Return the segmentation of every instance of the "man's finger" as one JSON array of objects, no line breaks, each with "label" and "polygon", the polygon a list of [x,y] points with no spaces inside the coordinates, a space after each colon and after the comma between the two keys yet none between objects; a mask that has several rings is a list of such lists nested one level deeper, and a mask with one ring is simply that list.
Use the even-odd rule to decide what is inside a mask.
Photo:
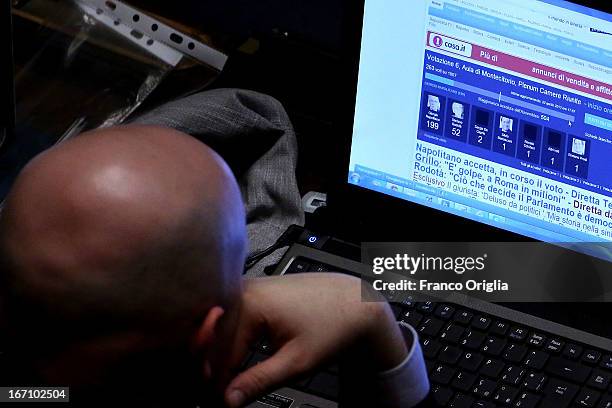
[{"label": "man's finger", "polygon": [[243,365],[252,345],[263,337],[264,329],[257,319],[253,319],[248,316],[243,316],[234,335],[234,339],[229,342],[227,346],[228,350],[227,359],[222,365],[225,369],[214,373],[215,381],[218,390],[222,392],[226,389],[231,380],[236,377]]},{"label": "man's finger", "polygon": [[232,369],[238,369],[244,362],[244,358],[252,345],[262,338],[265,331],[263,327],[258,326],[252,321],[241,323],[236,332],[235,337],[232,342],[231,351],[229,359],[229,364]]},{"label": "man's finger", "polygon": [[237,376],[230,384],[227,388],[225,396],[227,404],[232,408],[237,408],[242,406],[247,402],[267,392],[275,389],[302,374],[306,371],[307,366],[301,357],[297,347],[287,344],[272,356]]}]

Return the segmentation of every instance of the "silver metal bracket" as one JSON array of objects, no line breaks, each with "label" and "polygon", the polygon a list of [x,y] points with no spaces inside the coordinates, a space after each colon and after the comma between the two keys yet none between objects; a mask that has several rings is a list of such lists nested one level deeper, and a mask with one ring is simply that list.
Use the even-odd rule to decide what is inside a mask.
[{"label": "silver metal bracket", "polygon": [[189,56],[219,71],[223,70],[228,58],[225,54],[200,41],[181,32],[140,11],[117,0],[76,0],[87,14],[128,38],[133,42],[146,49],[174,67],[179,62],[182,56],[178,57],[178,53]]},{"label": "silver metal bracket", "polygon": [[302,199],[302,206],[303,210],[307,213],[314,213],[318,209],[327,205],[327,195],[323,193],[311,191],[305,195]]}]

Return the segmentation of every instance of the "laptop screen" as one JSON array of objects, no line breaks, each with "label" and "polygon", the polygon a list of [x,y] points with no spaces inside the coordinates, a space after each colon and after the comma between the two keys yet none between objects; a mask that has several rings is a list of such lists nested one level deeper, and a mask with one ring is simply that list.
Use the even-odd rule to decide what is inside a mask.
[{"label": "laptop screen", "polygon": [[480,0],[366,0],[356,109],[348,180],[351,184],[451,213],[543,241],[554,242],[612,242],[612,15],[564,1]]}]

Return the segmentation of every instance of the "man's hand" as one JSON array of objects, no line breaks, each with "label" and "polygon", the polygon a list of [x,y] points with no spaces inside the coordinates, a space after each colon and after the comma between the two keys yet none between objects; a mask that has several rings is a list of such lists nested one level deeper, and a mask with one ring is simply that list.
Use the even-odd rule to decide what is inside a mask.
[{"label": "man's hand", "polygon": [[363,302],[361,280],[338,274],[306,274],[247,280],[238,330],[233,349],[233,363],[238,364],[245,356],[249,347],[262,335],[266,335],[278,351],[270,358],[240,374],[231,381],[225,392],[226,401],[231,408],[240,407],[249,401],[290,381],[311,372],[344,352],[359,353],[360,364],[371,373],[383,371],[399,365],[407,355],[407,346],[398,328],[390,308],[386,302]]}]

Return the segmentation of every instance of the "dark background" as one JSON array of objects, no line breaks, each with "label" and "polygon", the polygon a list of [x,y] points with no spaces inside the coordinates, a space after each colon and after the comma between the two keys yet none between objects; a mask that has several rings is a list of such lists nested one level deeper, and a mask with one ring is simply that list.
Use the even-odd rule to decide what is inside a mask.
[{"label": "dark background", "polygon": [[[130,0],[130,4],[188,25],[208,33],[231,55],[223,74],[213,83],[213,87],[236,87],[250,89],[271,95],[280,100],[288,111],[297,133],[300,151],[300,160],[298,164],[298,177],[301,190],[304,194],[312,190],[327,192],[331,186],[330,174],[344,152],[335,128],[339,106],[348,102],[338,86],[342,77],[341,61],[340,57],[343,47],[344,3],[348,0],[264,0],[256,1],[238,0],[216,1],[212,0],[172,2],[161,0]],[[257,52],[250,54],[239,52],[238,47],[249,39],[255,39],[260,44]]]}]

